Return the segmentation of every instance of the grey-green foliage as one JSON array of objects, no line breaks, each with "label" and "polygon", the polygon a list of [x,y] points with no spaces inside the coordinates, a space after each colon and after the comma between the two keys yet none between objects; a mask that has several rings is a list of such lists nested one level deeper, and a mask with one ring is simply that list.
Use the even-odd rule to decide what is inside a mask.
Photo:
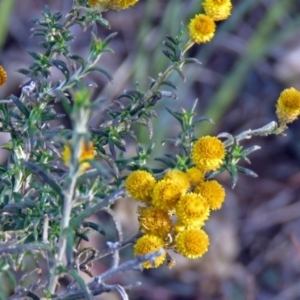
[{"label": "grey-green foliage", "polygon": [[[11,287],[15,289],[15,297],[29,297],[39,299],[37,292],[43,290],[45,296],[56,299],[57,295],[53,294],[58,274],[69,273],[78,284],[86,298],[91,298],[91,292],[99,294],[104,291],[115,290],[125,297],[124,291],[120,288],[91,283],[88,290],[78,275],[78,269],[90,274],[89,268],[90,262],[110,254],[117,255],[118,249],[131,244],[135,239],[121,241],[100,253],[94,249],[77,250],[82,240],[89,241],[89,232],[94,231],[105,234],[101,225],[84,220],[98,210],[109,207],[114,201],[124,195],[122,170],[134,170],[144,168],[157,173],[162,172],[164,168],[157,170],[147,169],[146,162],[153,148],[145,150],[138,144],[136,157],[125,158],[126,144],[126,137],[137,139],[131,125],[138,124],[148,127],[150,137],[152,133],[151,119],[158,116],[154,109],[155,104],[164,97],[176,99],[174,92],[161,90],[162,86],[177,88],[165,79],[175,70],[183,79],[182,65],[198,61],[191,59],[185,59],[183,55],[182,26],[176,38],[167,37],[164,53],[171,61],[169,68],[157,79],[152,79],[149,90],[139,92],[138,88],[126,90],[114,101],[114,107],[108,107],[108,99],[100,98],[91,103],[88,98],[80,104],[75,97],[90,98],[88,90],[93,88],[96,84],[84,81],[90,72],[99,72],[112,82],[113,79],[109,72],[97,64],[103,54],[107,55],[112,52],[108,45],[115,33],[102,40],[92,33],[90,51],[87,59],[73,53],[69,43],[74,37],[69,28],[78,24],[84,29],[92,27],[94,33],[96,24],[109,27],[109,23],[102,17],[100,12],[86,7],[83,1],[75,1],[73,6],[66,16],[56,13],[52,13],[48,7],[43,10],[41,19],[34,20],[33,36],[42,36],[41,52],[27,51],[34,61],[30,66],[19,70],[25,77],[20,97],[12,95],[0,103],[1,132],[10,132],[11,141],[1,146],[9,151],[9,160],[6,166],[1,166],[0,173],[1,180],[0,191],[1,241],[0,252],[1,274],[11,278]],[[72,138],[71,154],[79,145],[80,139],[91,140],[95,146],[97,160],[88,161],[93,168],[75,179],[76,189],[72,184],[72,178],[59,159],[63,146]],[[77,119],[81,112],[89,113],[97,109],[102,115],[103,121],[99,127],[74,135],[74,128],[78,128],[83,120]],[[51,122],[67,115],[71,118],[73,129],[68,129],[61,125],[53,126]],[[56,254],[61,241],[64,246],[67,262],[66,266],[57,260]],[[26,278],[35,278],[34,282],[17,281],[12,274],[21,268]],[[146,258],[137,258],[124,267],[120,265],[120,271],[138,267]],[[56,82],[50,80],[51,71],[54,67],[62,73],[64,78]],[[46,261],[50,272],[50,278],[41,278],[41,261]],[[66,228],[62,228],[62,221],[66,218],[65,211],[70,204],[66,202],[67,197],[72,199]],[[27,265],[23,259],[25,254],[32,256],[35,266]],[[61,103],[66,114],[57,114],[54,103]],[[73,293],[81,293],[76,285]],[[60,299],[70,299],[67,294]],[[118,229],[117,220],[114,220]]]},{"label": "grey-green foliage", "polygon": [[[47,6],[43,11],[42,18],[34,20],[33,36],[42,36],[41,52],[28,51],[34,62],[27,68],[19,70],[25,77],[20,97],[13,95],[0,102],[0,130],[11,134],[11,141],[1,146],[10,152],[7,165],[0,168],[0,275],[6,277],[11,287],[15,289],[14,299],[23,298],[40,299],[40,294],[50,299],[92,299],[93,295],[111,291],[117,292],[123,299],[127,299],[125,288],[119,285],[108,285],[103,281],[119,273],[140,268],[143,262],[161,255],[160,251],[119,264],[119,250],[134,243],[139,234],[129,239],[123,239],[121,227],[110,206],[117,200],[125,196],[124,179],[129,171],[144,169],[152,173],[159,179],[168,167],[184,170],[194,165],[190,158],[193,143],[196,139],[195,126],[203,121],[213,121],[208,118],[195,116],[195,104],[190,110],[174,111],[171,107],[166,110],[180,123],[180,131],[177,137],[163,141],[175,145],[176,153],[161,155],[156,159],[164,164],[155,170],[146,164],[156,144],[152,143],[146,150],[141,146],[133,129],[134,124],[148,127],[149,137],[153,136],[152,119],[159,117],[154,106],[164,98],[177,99],[176,93],[177,87],[167,78],[174,72],[185,81],[183,67],[187,64],[200,64],[196,59],[184,56],[191,43],[184,41],[184,25],[180,26],[176,37],[166,36],[163,52],[168,62],[167,68],[155,78],[151,78],[148,88],[142,92],[137,84],[134,89],[127,89],[112,102],[102,96],[91,103],[90,96],[95,84],[85,79],[89,73],[98,72],[110,81],[114,79],[107,70],[98,65],[103,55],[112,55],[108,42],[117,35],[113,33],[102,41],[96,34],[96,26],[110,27],[108,21],[103,18],[99,10],[86,7],[86,1],[77,0],[66,16],[51,12]],[[207,175],[211,178],[225,170],[229,170],[235,186],[238,171],[255,177],[254,172],[237,165],[238,161],[259,148],[254,147],[244,150],[240,145],[240,141],[253,135],[266,135],[276,131],[276,124],[272,124],[265,130],[248,131],[236,137],[226,134],[221,135],[227,148],[227,155],[223,166],[218,172]],[[89,235],[93,230],[104,236],[105,232],[101,225],[86,219],[99,210],[105,211],[113,219],[118,235],[117,241],[108,243],[108,247],[100,251],[91,247],[80,248],[81,240],[89,241]],[[92,28],[89,56],[85,58],[73,53],[70,43],[74,37],[69,29],[77,24],[83,29]],[[92,167],[84,173],[79,171],[80,147],[89,145],[91,140],[95,148],[96,158],[83,161]],[[93,275],[90,268],[93,262],[108,255],[113,255],[113,264],[106,273]],[[75,280],[68,287],[66,293],[59,295],[55,294],[58,275],[68,274]],[[131,158],[125,155],[128,137],[136,142],[136,153]],[[60,160],[62,149],[66,144],[69,149],[70,160],[67,169]],[[101,117],[101,124],[97,127],[90,127],[89,119],[95,110]],[[67,116],[71,119],[72,126],[71,130],[52,122]],[[63,79],[55,82],[50,80],[51,71],[55,68],[62,73]],[[78,271],[82,271],[92,277],[89,283],[85,284]],[[57,114],[54,103],[60,103],[64,109],[65,114]],[[13,274],[20,269],[24,275],[17,280]],[[31,264],[24,260],[25,255],[32,258]]]}]

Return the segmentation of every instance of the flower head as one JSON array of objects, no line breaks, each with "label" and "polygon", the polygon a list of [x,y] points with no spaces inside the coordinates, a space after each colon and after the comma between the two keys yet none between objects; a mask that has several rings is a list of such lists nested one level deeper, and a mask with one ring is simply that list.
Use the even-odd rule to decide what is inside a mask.
[{"label": "flower head", "polygon": [[163,238],[163,239],[167,237],[167,235],[171,232],[172,226],[172,222],[169,215],[166,211],[164,211],[157,207],[149,206],[151,207],[141,208],[141,206],[138,210],[139,216],[139,222],[140,226],[145,233],[148,234],[157,236]]},{"label": "flower head", "polygon": [[194,167],[187,169],[186,173],[189,179],[191,184],[195,185],[199,183],[204,180],[204,172],[199,169],[195,167]]},{"label": "flower head", "polygon": [[196,193],[200,193],[207,201],[210,208],[210,209],[215,210],[220,209],[225,199],[225,191],[223,187],[216,181],[215,180],[211,180],[209,181],[204,181],[198,184],[195,188],[194,192]]},{"label": "flower head", "polygon": [[190,187],[190,182],[188,177],[186,173],[177,169],[171,169],[173,170],[169,170],[164,176],[164,179],[168,179],[170,180],[177,181],[177,183],[181,186],[183,190],[188,190]]},{"label": "flower head", "polygon": [[186,191],[177,180],[164,179],[158,182],[157,182],[153,190],[153,195],[152,204],[166,211],[170,211],[174,210],[176,205],[179,200],[181,195]]},{"label": "flower head", "polygon": [[[80,165],[79,170],[82,172],[90,167],[90,164],[87,162],[83,162],[86,160],[90,160],[94,158],[94,147],[92,142],[90,141],[87,146],[86,141],[82,140],[81,139],[80,145],[80,149],[81,151],[79,157],[79,163]],[[62,155],[62,159],[65,165],[65,166],[69,167],[70,165],[72,152],[71,149],[71,145],[70,143],[65,145],[63,150],[61,154]]]},{"label": "flower head", "polygon": [[138,201],[145,202],[151,202],[153,188],[156,182],[155,177],[154,179],[153,175],[146,171],[141,170],[137,170],[137,171],[132,172],[127,178],[125,182],[125,187],[128,192],[132,197]]},{"label": "flower head", "polygon": [[282,91],[277,102],[276,109],[276,113],[281,124],[286,124],[291,122],[297,119],[300,114],[300,91],[299,91],[294,88],[290,88],[283,91]]},{"label": "flower head", "polygon": [[216,27],[215,23],[212,18],[203,14],[197,14],[190,22],[188,26],[189,30],[189,34],[191,41],[198,44],[203,43],[209,42],[213,37],[215,33]]},{"label": "flower head", "polygon": [[134,5],[139,1],[137,0],[88,0],[88,2],[91,7],[95,7],[101,4],[103,9],[106,10],[110,9],[115,10],[120,10],[129,8],[129,7]]},{"label": "flower head", "polygon": [[7,74],[4,68],[0,65],[0,87],[6,82],[7,78]]},{"label": "flower head", "polygon": [[232,7],[231,1],[229,0],[205,0],[202,5],[207,16],[211,17],[214,21],[219,21],[227,19],[230,15]]},{"label": "flower head", "polygon": [[209,215],[209,207],[207,202],[205,198],[198,194],[194,193],[189,193],[181,196],[181,197],[176,207],[176,214],[180,223],[187,226],[199,226],[203,225],[206,220],[208,219]]},{"label": "flower head", "polygon": [[[134,255],[136,256],[140,255],[144,255],[157,251],[162,248],[163,248],[165,244],[163,240],[160,238],[154,235],[145,235],[140,238],[139,238],[134,246]],[[143,263],[143,267],[147,269],[148,268],[155,268],[161,265],[164,261],[166,256],[166,252],[163,253],[163,254],[155,258],[153,265],[151,261],[147,261]]]},{"label": "flower head", "polygon": [[195,142],[191,155],[192,160],[199,169],[205,171],[213,171],[218,169],[222,165],[225,154],[225,148],[222,142],[218,138],[210,136],[204,136]]},{"label": "flower head", "polygon": [[178,252],[184,256],[192,259],[200,257],[207,251],[209,244],[209,240],[208,236],[204,231],[200,229],[192,228],[193,229],[188,229],[181,232],[176,236],[176,244]]}]

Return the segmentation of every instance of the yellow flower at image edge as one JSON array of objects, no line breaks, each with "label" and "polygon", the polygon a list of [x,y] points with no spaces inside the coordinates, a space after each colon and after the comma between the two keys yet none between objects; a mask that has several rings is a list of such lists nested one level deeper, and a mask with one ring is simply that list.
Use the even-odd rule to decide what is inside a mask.
[{"label": "yellow flower at image edge", "polygon": [[227,19],[230,15],[231,13],[232,5],[230,0],[205,0],[203,4],[202,3],[205,12],[207,16],[211,17],[214,21],[219,21]]},{"label": "yellow flower at image edge", "polygon": [[213,171],[218,169],[222,165],[225,154],[225,148],[222,142],[218,138],[210,136],[204,136],[194,143],[191,155],[193,161],[197,168],[204,171]]},{"label": "yellow flower at image edge", "polygon": [[91,7],[95,7],[101,4],[105,10],[111,9],[116,10],[120,10],[129,8],[129,7],[134,5],[139,1],[137,0],[88,0],[88,2]]},{"label": "yellow flower at image edge", "polygon": [[[164,241],[160,238],[156,236],[152,235],[145,235],[140,238],[139,238],[134,246],[134,254],[135,256],[148,254],[152,252],[155,252],[164,247]],[[155,259],[152,265],[151,261],[147,261],[143,263],[143,267],[147,269],[148,268],[155,268],[161,265],[164,261],[166,257],[166,252],[164,251],[165,252],[161,255],[155,258]]]},{"label": "yellow flower at image edge", "polygon": [[[86,141],[81,141],[81,152],[79,160],[80,166],[79,168],[81,172],[89,168],[90,166],[91,165],[87,162],[83,162],[83,161],[88,160],[90,160],[94,158],[94,147],[92,142],[89,142],[87,146],[85,142]],[[62,155],[62,159],[64,163],[67,167],[70,166],[71,156],[71,146],[70,144],[66,144],[61,154]]]},{"label": "yellow flower at image edge", "polygon": [[138,171],[133,171],[128,177],[125,182],[125,187],[128,192],[132,197],[138,201],[145,202],[151,202],[153,188],[156,182],[155,177],[154,179],[153,175],[146,171],[142,170],[136,170]]},{"label": "yellow flower at image edge", "polygon": [[171,231],[172,226],[172,222],[168,213],[160,209],[161,208],[150,206],[152,207],[143,207],[138,208],[139,218],[139,222],[140,226],[145,233],[163,238],[163,239],[167,237],[167,236]]},{"label": "yellow flower at image edge", "polygon": [[189,229],[182,231],[177,235],[176,240],[176,244],[178,252],[184,256],[193,259],[200,257],[207,251],[209,244],[209,240],[208,236],[204,231],[200,229],[192,228],[193,229]]},{"label": "yellow flower at image edge", "polygon": [[300,91],[299,91],[294,88],[288,88],[281,92],[281,93],[277,102],[276,109],[276,113],[281,124],[286,124],[291,122],[297,119],[300,114]]},{"label": "yellow flower at image edge", "polygon": [[210,17],[203,14],[197,14],[190,22],[188,26],[189,30],[189,35],[192,42],[197,43],[205,43],[210,41],[213,37],[215,33],[216,27],[216,25],[214,21]]},{"label": "yellow flower at image edge", "polygon": [[7,78],[7,74],[4,68],[0,65],[0,87],[6,82]]},{"label": "yellow flower at image edge", "polygon": [[195,188],[194,192],[196,193],[200,193],[207,201],[210,208],[210,209],[215,210],[220,209],[225,199],[226,194],[224,189],[218,182],[214,180],[209,180],[211,181],[204,181],[197,185]]}]

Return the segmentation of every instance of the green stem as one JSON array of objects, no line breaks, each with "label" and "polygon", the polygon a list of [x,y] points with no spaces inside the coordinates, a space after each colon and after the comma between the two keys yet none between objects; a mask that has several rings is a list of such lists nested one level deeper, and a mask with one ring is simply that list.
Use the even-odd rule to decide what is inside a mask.
[{"label": "green stem", "polygon": [[[147,91],[143,98],[143,101],[146,102],[158,91],[164,81],[170,76],[173,71],[177,68],[181,69],[183,65],[183,63],[182,63],[178,65],[177,63],[174,63],[168,67],[165,71],[164,73],[159,73],[159,76],[152,88]],[[182,55],[184,55],[188,49],[192,47],[194,44],[195,43],[190,40],[182,47]]]},{"label": "green stem", "polygon": [[77,178],[78,177],[70,167],[69,177],[71,180],[69,187],[64,193],[63,208],[61,221],[60,226],[60,235],[58,245],[58,251],[57,256],[55,260],[50,279],[49,284],[49,291],[53,294],[55,290],[57,283],[57,275],[56,275],[59,264],[61,264],[65,254],[66,246],[66,237],[65,230],[69,227],[70,221],[70,217],[72,209],[72,204],[73,196],[75,191]]},{"label": "green stem", "polygon": [[55,291],[57,283],[57,271],[58,267],[62,262],[65,255],[66,249],[66,230],[70,224],[70,218],[72,210],[72,205],[73,199],[75,192],[76,187],[77,179],[80,174],[78,171],[78,164],[81,153],[81,145],[85,142],[81,132],[75,123],[74,130],[72,141],[72,150],[73,155],[71,159],[69,170],[68,178],[66,182],[68,184],[64,190],[64,195],[62,212],[62,216],[60,224],[60,233],[58,245],[58,250],[56,259],[53,266],[49,283],[49,290],[52,295]]}]

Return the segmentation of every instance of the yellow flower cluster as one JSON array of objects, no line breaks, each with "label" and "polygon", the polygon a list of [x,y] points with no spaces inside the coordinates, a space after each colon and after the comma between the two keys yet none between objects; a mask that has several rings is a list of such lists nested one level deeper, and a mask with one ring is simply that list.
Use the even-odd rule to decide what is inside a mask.
[{"label": "yellow flower cluster", "polygon": [[184,172],[176,169],[170,170],[158,181],[147,171],[138,170],[131,173],[125,181],[125,186],[128,193],[138,201],[146,205],[138,208],[139,222],[140,228],[144,235],[138,239],[134,247],[134,255],[144,255],[162,248],[166,251],[152,262],[148,261],[143,264],[144,268],[157,267],[164,263],[167,249],[176,251],[182,255],[191,259],[200,257],[207,251],[209,243],[209,238],[202,228],[209,217],[211,210],[220,209],[225,199],[225,190],[216,180],[205,180],[204,173],[220,168],[225,156],[225,149],[221,141],[215,137],[205,136],[195,142],[191,155],[192,161],[196,166],[189,169]]},{"label": "yellow flower cluster", "polygon": [[300,114],[300,91],[299,91],[294,88],[288,88],[281,92],[281,93],[277,102],[276,109],[276,113],[278,117],[280,124],[280,125],[284,126],[288,123],[292,122],[298,118]]},{"label": "yellow flower cluster", "polygon": [[202,4],[205,14],[197,14],[190,22],[188,26],[190,39],[193,43],[197,43],[197,44],[209,42],[213,38],[215,33],[216,27],[215,21],[219,21],[227,19],[230,15],[232,7],[231,0],[204,0],[203,4]]},{"label": "yellow flower cluster", "polygon": [[7,78],[7,74],[4,68],[0,65],[0,87],[6,82]]},{"label": "yellow flower cluster", "polygon": [[101,6],[103,10],[110,10],[108,9],[116,10],[120,10],[129,8],[129,7],[134,5],[139,1],[137,0],[88,0],[89,5],[90,7],[94,7]]}]

